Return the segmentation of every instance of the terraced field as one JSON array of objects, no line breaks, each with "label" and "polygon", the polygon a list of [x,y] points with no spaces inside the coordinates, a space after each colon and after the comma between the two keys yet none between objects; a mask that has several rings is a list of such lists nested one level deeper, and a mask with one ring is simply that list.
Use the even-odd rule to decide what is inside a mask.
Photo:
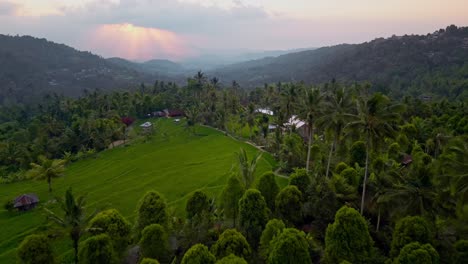
[{"label": "terraced field", "polygon": [[[41,201],[40,206],[31,211],[22,213],[10,213],[0,208],[0,263],[14,263],[16,259],[15,249],[26,235],[44,230],[47,222],[41,206],[51,206],[46,203],[56,196],[62,196],[69,185],[77,195],[86,194],[88,202],[88,211],[93,211],[97,208],[117,208],[128,220],[133,221],[138,200],[149,190],[153,189],[163,194],[174,214],[183,216],[186,199],[194,191],[199,189],[216,198],[225,184],[230,170],[235,170],[235,153],[243,146],[251,157],[257,150],[248,144],[237,141],[213,129],[205,127],[198,127],[196,136],[186,130],[183,123],[177,124],[169,119],[155,120],[155,132],[151,139],[135,141],[128,145],[119,147],[99,153],[95,158],[90,158],[73,163],[67,169],[64,177],[52,181],[53,194],[49,196],[46,181],[29,181],[0,185],[0,201],[3,205],[6,201],[24,193],[36,193]],[[257,169],[257,175],[272,169],[275,163],[270,155],[264,154]],[[58,238],[54,244],[59,255],[65,253],[71,249],[70,241],[65,238]],[[278,184],[286,185],[286,179],[278,178]]]}]

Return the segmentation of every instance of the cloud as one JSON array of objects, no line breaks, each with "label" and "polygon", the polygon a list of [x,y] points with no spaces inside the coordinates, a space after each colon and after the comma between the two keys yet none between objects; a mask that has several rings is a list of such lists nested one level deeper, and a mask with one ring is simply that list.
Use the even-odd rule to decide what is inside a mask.
[{"label": "cloud", "polygon": [[5,2],[0,2],[0,16],[15,15],[18,9],[19,9],[19,5],[15,3],[7,1],[3,1]]}]

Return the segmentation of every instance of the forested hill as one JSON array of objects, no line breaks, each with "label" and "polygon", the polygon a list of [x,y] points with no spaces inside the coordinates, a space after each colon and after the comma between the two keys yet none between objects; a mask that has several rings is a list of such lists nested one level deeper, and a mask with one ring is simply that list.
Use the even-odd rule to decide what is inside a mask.
[{"label": "forested hill", "polygon": [[136,85],[144,81],[154,82],[153,76],[111,62],[91,53],[79,51],[62,44],[57,44],[49,41],[28,36],[12,36],[0,35],[0,104],[27,103],[40,99],[49,91],[68,96],[76,96],[81,94],[84,89],[91,90],[98,89],[102,90],[121,89]]},{"label": "forested hill", "polygon": [[360,44],[345,44],[283,55],[275,58],[268,58],[235,64],[214,71],[209,75],[214,75],[223,80],[236,80],[242,85],[251,87],[273,82],[304,81],[308,83],[322,83],[334,79],[345,82],[364,81],[368,80],[374,83],[376,89],[397,97],[409,94],[417,96],[424,94],[436,96],[446,96],[451,98],[462,97],[468,97],[468,27],[450,26],[430,34],[424,35],[415,35],[395,36],[386,39],[382,38]]}]

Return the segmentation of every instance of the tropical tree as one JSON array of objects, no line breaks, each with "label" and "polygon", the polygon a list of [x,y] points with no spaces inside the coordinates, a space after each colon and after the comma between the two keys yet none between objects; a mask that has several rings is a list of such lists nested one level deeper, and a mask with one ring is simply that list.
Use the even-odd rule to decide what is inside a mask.
[{"label": "tropical tree", "polygon": [[111,209],[100,212],[89,222],[89,227],[88,229],[91,234],[96,235],[104,233],[108,235],[112,239],[114,247],[116,252],[125,252],[126,249],[130,242],[131,226],[129,222],[115,209]]},{"label": "tropical tree", "polygon": [[84,241],[80,249],[79,254],[80,263],[85,264],[92,264],[96,263],[109,264],[118,264],[118,259],[113,247],[111,238],[105,234],[101,234],[96,236],[93,236]]},{"label": "tropical tree", "polygon": [[307,123],[308,133],[308,145],[307,150],[306,169],[309,173],[310,163],[311,148],[313,140],[316,122],[322,110],[322,102],[323,96],[321,91],[317,88],[304,89],[304,95],[300,103],[300,116],[304,118]]},{"label": "tropical tree", "polygon": [[259,191],[254,189],[247,190],[239,201],[239,218],[240,226],[244,232],[250,244],[254,247],[256,247],[262,231],[268,219],[267,205],[263,197]]},{"label": "tropical tree", "polygon": [[227,256],[231,254],[241,257],[246,258],[250,257],[252,252],[249,244],[243,235],[234,229],[226,229],[220,236],[217,242],[212,246],[211,251],[215,255],[217,259],[220,259]]},{"label": "tropical tree", "polygon": [[55,263],[55,259],[53,253],[52,247],[48,239],[45,235],[38,235],[34,234],[28,236],[22,241],[17,250],[17,256],[20,263],[31,264],[46,264]]},{"label": "tropical tree", "polygon": [[291,185],[282,189],[277,196],[275,202],[275,206],[277,214],[284,220],[289,224],[298,225],[302,220],[302,203],[303,197],[301,192],[295,185]]},{"label": "tropical tree", "polygon": [[60,199],[62,198],[57,198],[57,201],[64,215],[61,217],[52,211],[46,208],[45,209],[48,215],[48,218],[61,226],[69,232],[69,235],[73,243],[75,263],[78,263],[79,245],[79,241],[81,236],[85,230],[87,223],[95,216],[96,212],[86,216],[85,211],[85,207],[86,201],[84,196],[74,197],[71,187],[65,192],[65,200]]},{"label": "tropical tree", "polygon": [[251,187],[255,180],[255,173],[258,163],[262,156],[262,152],[257,152],[257,153],[253,158],[253,159],[249,161],[247,153],[244,148],[240,148],[240,151],[236,154],[239,171],[239,175],[241,178],[246,189],[248,189]]},{"label": "tropical tree", "polygon": [[421,244],[418,242],[414,242],[408,244],[403,247],[398,257],[394,263],[401,264],[439,264],[439,255],[436,251],[431,244]]},{"label": "tropical tree", "polygon": [[216,262],[216,264],[248,264],[246,260],[244,258],[237,256],[233,254],[227,255],[229,256],[224,257]]},{"label": "tropical tree", "polygon": [[168,236],[165,230],[161,225],[157,224],[152,224],[147,226],[143,229],[141,239],[139,243],[141,250],[141,254],[143,257],[152,258],[162,261],[163,259],[168,257],[169,253],[169,249]]},{"label": "tropical tree", "polygon": [[236,175],[233,174],[229,177],[227,185],[224,188],[221,195],[221,206],[223,209],[224,215],[225,217],[233,220],[233,227],[235,227],[239,209],[239,201],[243,194],[244,194],[245,190],[241,183]]},{"label": "tropical tree", "polygon": [[341,141],[341,137],[344,129],[349,120],[349,114],[352,108],[352,101],[350,95],[344,87],[337,87],[335,86],[332,90],[330,94],[325,101],[325,109],[324,113],[318,120],[319,126],[323,127],[325,131],[329,130],[329,133],[333,135],[333,140],[331,144],[329,153],[328,158],[326,172],[326,177],[330,176],[329,175],[331,162],[333,154],[337,147]]},{"label": "tropical tree", "polygon": [[39,163],[31,163],[31,170],[27,174],[28,178],[42,179],[46,179],[48,186],[49,193],[53,192],[52,191],[51,182],[52,182],[52,178],[56,178],[62,176],[65,170],[65,166],[66,162],[65,160],[50,160],[43,156],[39,156]]},{"label": "tropical tree", "polygon": [[196,244],[190,248],[185,254],[182,259],[181,264],[214,264],[216,260],[216,258],[209,250],[205,245],[201,244]]},{"label": "tropical tree", "polygon": [[357,102],[357,115],[349,114],[349,116],[355,119],[346,125],[354,131],[359,131],[364,135],[366,144],[366,153],[364,177],[362,190],[360,212],[363,213],[366,193],[366,188],[369,170],[370,154],[371,150],[377,147],[378,143],[386,137],[390,137],[394,135],[397,129],[396,124],[400,117],[400,114],[404,109],[403,105],[397,104],[393,104],[388,97],[379,93],[375,93],[370,97],[364,96],[359,100]]},{"label": "tropical tree", "polygon": [[268,262],[272,264],[287,264],[312,263],[312,261],[309,252],[309,245],[305,237],[304,233],[296,229],[292,228],[286,228],[277,236],[271,241],[271,247]]},{"label": "tropical tree", "polygon": [[186,205],[186,211],[187,219],[191,219],[195,216],[204,212],[206,212],[210,210],[210,201],[206,194],[204,192],[200,191],[195,191],[189,198]]},{"label": "tropical tree", "polygon": [[260,240],[259,252],[262,257],[266,260],[267,260],[270,252],[270,242],[277,236],[282,233],[283,229],[285,229],[285,225],[283,221],[279,219],[271,219],[267,223],[265,228],[262,233]]},{"label": "tropical tree", "polygon": [[273,211],[275,207],[275,201],[276,197],[279,192],[280,189],[277,183],[275,178],[276,178],[275,174],[272,172],[267,172],[260,176],[259,180],[257,184],[257,188],[261,193],[265,200],[269,208],[269,209]]},{"label": "tropical tree", "polygon": [[396,225],[393,235],[391,247],[391,256],[396,257],[404,246],[412,242],[418,242],[424,244],[429,243],[433,243],[433,231],[429,223],[423,218],[419,216],[409,216],[400,220]]},{"label": "tropical tree", "polygon": [[159,224],[162,226],[167,226],[169,217],[167,211],[167,206],[165,201],[163,197],[158,193],[154,191],[150,191],[141,199],[137,208],[137,213],[136,226],[137,236],[139,237],[140,232],[147,226],[153,224]]}]

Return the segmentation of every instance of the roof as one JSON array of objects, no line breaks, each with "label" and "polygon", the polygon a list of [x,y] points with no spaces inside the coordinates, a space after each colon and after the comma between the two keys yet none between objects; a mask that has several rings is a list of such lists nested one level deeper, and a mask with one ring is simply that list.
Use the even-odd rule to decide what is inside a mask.
[{"label": "roof", "polygon": [[152,123],[150,122],[146,122],[142,124],[141,123],[140,127],[147,128],[152,126]]},{"label": "roof", "polygon": [[412,156],[410,155],[405,155],[402,161],[400,162],[404,165],[410,165],[408,164],[412,163],[413,159],[412,161]]},{"label": "roof", "polygon": [[296,126],[294,127],[299,128],[305,125],[306,123],[302,120],[298,119],[296,115],[293,115],[288,121],[285,125],[288,126]]},{"label": "roof", "polygon": [[25,194],[18,196],[14,201],[14,207],[16,208],[28,205],[34,204],[39,202],[37,195],[33,194]]},{"label": "roof", "polygon": [[271,116],[273,115],[273,111],[269,110],[271,109],[263,108],[259,108],[255,110],[255,112],[262,113],[262,114],[271,115]]}]

